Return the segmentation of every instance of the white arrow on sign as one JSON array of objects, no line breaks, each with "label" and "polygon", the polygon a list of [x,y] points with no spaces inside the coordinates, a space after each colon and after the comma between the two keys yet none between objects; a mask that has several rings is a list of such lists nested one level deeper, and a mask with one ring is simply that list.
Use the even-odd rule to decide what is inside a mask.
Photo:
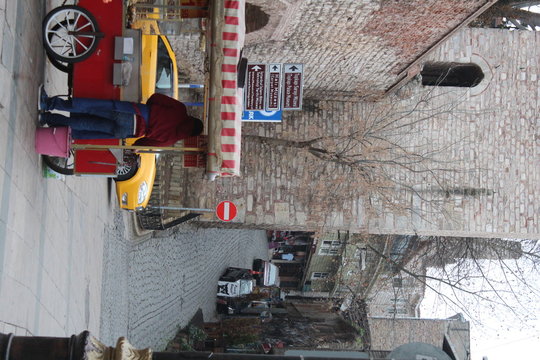
[{"label": "white arrow on sign", "polygon": [[259,71],[263,69],[257,65],[256,65],[251,68],[255,71]]},{"label": "white arrow on sign", "polygon": [[284,64],[283,94],[282,107],[283,110],[302,110],[303,84],[303,64],[295,63]]},{"label": "white arrow on sign", "polygon": [[286,73],[299,73],[303,72],[303,64],[285,64],[284,67]]}]

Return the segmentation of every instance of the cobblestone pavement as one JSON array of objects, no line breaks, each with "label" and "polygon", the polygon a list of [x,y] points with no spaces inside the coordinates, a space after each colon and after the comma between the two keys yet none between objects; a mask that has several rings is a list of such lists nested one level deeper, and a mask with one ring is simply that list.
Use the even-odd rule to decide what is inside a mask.
[{"label": "cobblestone pavement", "polygon": [[37,119],[37,88],[43,82],[50,95],[67,94],[67,75],[54,68],[45,58],[41,42],[41,22],[48,10],[63,4],[64,0],[0,0],[0,81],[0,243],[0,332],[28,335],[69,337],[86,329],[109,345],[113,345],[118,337],[125,336],[139,347],[163,348],[165,342],[201,308],[209,321],[213,316],[217,278],[227,265],[248,266],[254,256],[265,256],[263,232],[185,228],[176,232],[158,234],[159,238],[133,238],[130,226],[131,214],[118,210],[113,181],[99,177],[67,177],[54,178],[45,176],[42,162],[34,147]]},{"label": "cobblestone pavement", "polygon": [[114,344],[119,336],[125,336],[137,348],[151,347],[155,351],[163,349],[179,328],[186,326],[198,309],[202,309],[205,321],[216,320],[215,308],[216,290],[218,278],[227,266],[250,267],[254,258],[268,258],[266,237],[264,231],[248,230],[200,229],[193,225],[186,225],[174,231],[159,233],[155,237],[138,242],[126,241],[122,223],[122,214],[117,214],[117,228],[111,228],[104,245],[101,329],[100,338],[105,344]]}]

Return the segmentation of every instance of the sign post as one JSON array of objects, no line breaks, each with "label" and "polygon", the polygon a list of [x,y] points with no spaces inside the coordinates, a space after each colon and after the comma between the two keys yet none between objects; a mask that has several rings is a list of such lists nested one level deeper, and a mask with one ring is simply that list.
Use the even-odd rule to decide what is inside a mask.
[{"label": "sign post", "polygon": [[245,89],[245,103],[244,110],[265,110],[265,98],[266,82],[267,64],[248,64],[247,67]]},{"label": "sign post", "polygon": [[242,121],[249,122],[282,122],[282,111],[243,111]]},{"label": "sign post", "polygon": [[284,71],[283,94],[283,110],[302,110],[303,83],[303,64],[284,64]]},{"label": "sign post", "polygon": [[280,122],[282,110],[302,110],[303,92],[303,76],[304,64],[298,63],[248,63],[246,71],[246,78],[244,90],[244,111],[242,121],[267,121]]},{"label": "sign post", "polygon": [[282,63],[272,63],[274,64],[269,64],[269,68],[268,73],[269,73],[268,80],[268,90],[266,102],[266,111],[276,111],[281,110],[281,102],[282,80]]},{"label": "sign post", "polygon": [[237,208],[236,206],[233,202],[229,201],[222,201],[217,205],[216,210],[215,212],[217,217],[221,220],[226,222],[231,221],[236,217],[237,213]]}]

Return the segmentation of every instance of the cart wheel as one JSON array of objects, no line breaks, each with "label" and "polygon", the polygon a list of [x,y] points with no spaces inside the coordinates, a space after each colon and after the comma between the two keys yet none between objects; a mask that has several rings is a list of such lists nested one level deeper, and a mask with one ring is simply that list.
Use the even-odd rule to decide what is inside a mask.
[{"label": "cart wheel", "polygon": [[[67,73],[71,73],[73,68],[73,64],[65,62],[60,61],[53,57],[53,55],[48,51],[46,51],[46,54],[49,61],[54,67],[63,72]],[[64,21],[62,24],[58,24],[51,29],[55,31],[60,30],[61,26],[67,26],[67,22]],[[49,36],[50,36],[51,41],[53,36],[54,33],[51,32]]]},{"label": "cart wheel", "polygon": [[54,67],[63,72],[67,73],[71,73],[73,68],[73,64],[59,61],[55,59],[49,52],[46,52],[49,61]]},{"label": "cart wheel", "polygon": [[49,12],[43,21],[42,27],[43,37],[43,43],[46,50],[53,58],[61,62],[72,63],[84,60],[90,56],[97,46],[100,36],[96,20],[90,12],[83,8],[77,6],[69,5],[59,7]]},{"label": "cart wheel", "polygon": [[134,155],[124,155],[124,163],[118,165],[116,172],[117,177],[114,179],[117,181],[124,181],[129,179],[134,176],[138,169],[138,156]]},{"label": "cart wheel", "polygon": [[58,157],[45,155],[42,155],[43,161],[46,165],[54,171],[61,174],[66,175],[73,175],[74,171],[73,169],[74,163],[74,157],[70,154],[69,158]]}]

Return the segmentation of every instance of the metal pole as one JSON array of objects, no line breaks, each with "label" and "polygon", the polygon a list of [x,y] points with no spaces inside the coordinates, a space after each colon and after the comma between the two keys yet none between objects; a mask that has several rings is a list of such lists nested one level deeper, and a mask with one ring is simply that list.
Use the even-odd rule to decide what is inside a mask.
[{"label": "metal pole", "polygon": [[188,211],[203,212],[213,212],[216,210],[212,209],[192,208],[188,208],[172,206],[148,206],[145,208],[154,209],[173,210],[179,210],[183,211],[184,210]]},{"label": "metal pole", "polygon": [[34,359],[51,360],[84,360],[85,346],[88,342],[89,332],[85,331],[80,334],[71,336],[71,338],[43,337],[36,337],[16,336],[13,334],[6,334],[0,333],[0,360],[30,360]]},{"label": "metal pole", "polygon": [[[87,330],[78,335],[74,335],[69,338],[35,337],[18,336],[0,333],[0,360],[32,360],[36,359],[51,360],[78,360],[91,359],[114,360],[131,360],[135,359],[158,360],[337,360],[337,358],[327,357],[270,355],[227,353],[197,352],[181,352],[177,353],[153,352],[149,349],[138,350],[132,347],[126,339],[122,337],[117,340],[116,348],[106,346],[90,335]],[[358,358],[339,358],[339,360],[358,360]]]},{"label": "metal pole", "polygon": [[204,84],[180,84],[179,83],[178,88],[204,88]]},{"label": "metal pole", "polygon": [[[153,352],[152,360],[338,360],[338,358],[326,357],[300,356],[269,355],[257,354],[224,353],[196,352],[181,352],[177,353]],[[339,360],[354,360],[354,358],[339,358]]]},{"label": "metal pole", "polygon": [[189,147],[154,147],[142,146],[130,145],[132,146],[124,145],[109,145],[87,144],[82,144],[76,143],[71,145],[71,149],[97,150],[122,149],[136,150],[140,150],[146,152],[155,153],[159,153],[164,151],[181,152],[203,152],[207,150],[203,148]]}]

